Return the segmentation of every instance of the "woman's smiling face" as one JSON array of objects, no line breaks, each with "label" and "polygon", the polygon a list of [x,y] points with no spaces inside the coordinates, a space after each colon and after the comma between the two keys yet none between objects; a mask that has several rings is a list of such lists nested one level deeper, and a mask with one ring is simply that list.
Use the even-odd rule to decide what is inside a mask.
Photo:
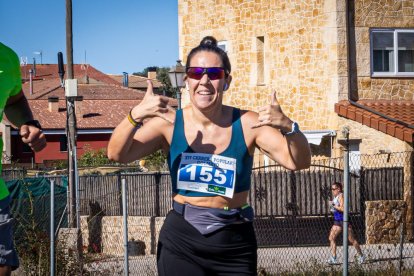
[{"label": "woman's smiling face", "polygon": [[[209,78],[207,74],[204,74],[200,80],[194,79],[187,77],[187,81],[191,100],[192,104],[201,110],[210,109],[210,108],[218,106],[222,104],[222,94],[225,81],[224,77],[220,79],[212,80]],[[190,67],[201,67],[205,68],[214,67],[222,67],[222,62],[220,56],[213,52],[206,51],[202,51],[195,54],[192,58],[190,62]]]}]

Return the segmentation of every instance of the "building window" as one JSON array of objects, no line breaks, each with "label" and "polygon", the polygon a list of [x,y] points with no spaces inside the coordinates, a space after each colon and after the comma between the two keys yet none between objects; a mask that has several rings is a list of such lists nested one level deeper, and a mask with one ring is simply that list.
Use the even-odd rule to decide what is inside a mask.
[{"label": "building window", "polygon": [[370,34],[371,48],[371,76],[376,77],[414,77],[414,29],[373,29]]},{"label": "building window", "polygon": [[265,81],[264,80],[264,37],[262,36],[258,37],[257,37],[256,41],[257,57],[257,85],[263,85]]},{"label": "building window", "polygon": [[62,152],[66,152],[67,150],[67,136],[65,135],[60,135],[59,139],[60,141],[60,151]]},{"label": "building window", "polygon": [[217,46],[227,53],[229,49],[228,48],[228,41],[219,41],[217,44]]}]

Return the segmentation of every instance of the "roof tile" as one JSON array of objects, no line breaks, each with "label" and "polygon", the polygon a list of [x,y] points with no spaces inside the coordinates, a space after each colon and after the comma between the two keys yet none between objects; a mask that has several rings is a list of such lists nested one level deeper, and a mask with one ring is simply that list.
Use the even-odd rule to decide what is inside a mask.
[{"label": "roof tile", "polygon": [[[146,89],[147,87],[147,78],[141,76],[133,75],[128,75],[128,87],[138,89]],[[118,84],[122,84],[123,82],[123,75],[107,75],[118,82]],[[160,88],[162,85],[162,83],[156,79],[151,79],[154,88]]]},{"label": "roof tile", "polygon": [[[115,128],[119,123],[128,113],[131,108],[140,103],[146,92],[120,86],[119,83],[91,66],[81,65],[74,65],[74,75],[78,78],[78,95],[83,96],[83,100],[77,105],[81,107],[81,113],[77,112],[77,128],[84,129],[98,129]],[[64,89],[61,87],[56,64],[36,65],[37,74],[33,86],[33,93],[30,94],[28,81],[23,81],[23,89],[35,118],[42,122],[43,129],[64,129],[66,125],[66,103]],[[57,111],[50,112],[48,108],[48,98],[54,96],[59,98]],[[32,67],[28,65],[21,67],[22,77],[25,78],[25,72]],[[87,72],[91,82],[85,83],[80,78]],[[170,98],[169,103],[172,107],[177,107],[177,100]]]},{"label": "roof tile", "polygon": [[395,137],[401,140],[405,139],[404,138],[404,129],[400,127],[397,127],[395,130]]},{"label": "roof tile", "polygon": [[[379,119],[374,117],[371,117],[371,119],[370,126],[375,129],[378,130],[379,126]],[[350,118],[351,120],[353,119],[351,118]]]},{"label": "roof tile", "polygon": [[371,109],[372,111],[353,105],[348,101],[344,100],[335,104],[335,112],[341,116],[358,122],[373,128],[404,141],[411,143],[413,142],[414,128],[414,101],[402,101],[380,100],[362,100],[358,101],[358,104],[365,106]]},{"label": "roof tile", "polygon": [[[113,79],[106,74],[98,70],[92,66],[88,64],[74,64],[73,67],[74,74],[74,78],[83,80],[87,76],[91,79],[95,80],[101,83],[120,85],[117,81]],[[52,79],[59,80],[58,68],[58,64],[36,64],[36,74],[35,79]],[[21,66],[21,72],[24,83],[29,80],[29,70],[32,69],[32,64]],[[65,71],[67,72],[67,67],[65,64]],[[65,77],[67,77],[67,73],[66,73]]]},{"label": "roof tile", "polygon": [[[82,115],[77,114],[77,128],[82,129],[90,129],[115,128],[126,116],[131,108],[140,103],[140,100],[85,100],[82,102],[81,113]],[[48,109],[48,100],[30,100],[29,103],[35,117],[41,122],[44,129],[64,129],[66,124],[66,102],[63,100],[59,100],[59,108],[57,112],[50,112]]]}]

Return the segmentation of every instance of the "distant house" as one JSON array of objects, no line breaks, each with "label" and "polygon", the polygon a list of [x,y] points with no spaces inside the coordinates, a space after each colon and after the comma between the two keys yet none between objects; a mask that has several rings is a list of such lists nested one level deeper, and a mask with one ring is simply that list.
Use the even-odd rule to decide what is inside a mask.
[{"label": "distant house", "polygon": [[152,81],[153,85],[154,93],[158,94],[162,94],[163,93],[162,88],[163,86],[161,82],[156,79],[157,75],[156,71],[148,71],[148,75],[147,78],[140,76],[134,75],[130,75],[126,73],[122,75],[107,75],[116,81],[122,86],[134,89],[140,90],[145,92],[147,88],[147,81],[148,79]]},{"label": "distant house", "polygon": [[[46,149],[38,153],[33,152],[21,142],[18,131],[4,121],[2,134],[5,146],[3,150],[5,156],[11,158],[4,158],[5,163],[16,161],[20,163],[30,163],[37,164],[52,163],[58,160],[67,160],[66,117],[66,102],[63,88],[61,87],[56,64],[36,65],[36,73],[30,82],[29,69],[32,69],[31,65],[22,66],[23,89],[34,115],[41,123],[48,142]],[[97,149],[106,148],[113,130],[128,113],[131,108],[140,103],[144,95],[143,91],[121,86],[116,80],[88,65],[74,65],[74,76],[78,81],[78,96],[75,105],[77,124],[77,153],[80,157],[86,149]],[[171,98],[170,104],[176,107],[176,100]]]}]

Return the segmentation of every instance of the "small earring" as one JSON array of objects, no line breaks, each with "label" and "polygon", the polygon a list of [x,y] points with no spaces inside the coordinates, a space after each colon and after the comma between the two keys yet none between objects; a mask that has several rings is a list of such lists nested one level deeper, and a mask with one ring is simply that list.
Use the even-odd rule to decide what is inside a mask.
[{"label": "small earring", "polygon": [[187,81],[185,84],[185,88],[188,93],[189,91],[189,87]]},{"label": "small earring", "polygon": [[226,91],[228,89],[228,85],[229,84],[225,83],[223,89],[223,91]]}]

